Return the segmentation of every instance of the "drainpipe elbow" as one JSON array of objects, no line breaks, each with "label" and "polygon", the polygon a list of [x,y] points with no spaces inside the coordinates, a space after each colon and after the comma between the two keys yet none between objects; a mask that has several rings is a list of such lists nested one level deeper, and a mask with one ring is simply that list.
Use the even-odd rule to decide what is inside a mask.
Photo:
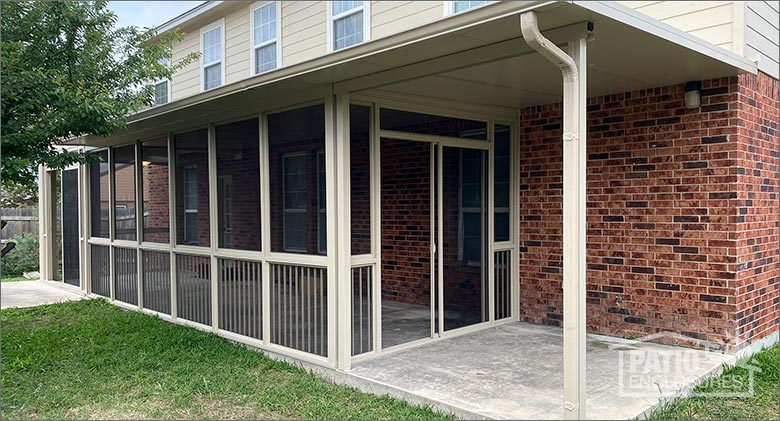
[{"label": "drainpipe elbow", "polygon": [[520,14],[520,25],[522,34],[527,44],[533,49],[541,54],[555,65],[561,70],[565,82],[573,83],[577,81],[578,70],[576,64],[572,58],[548,39],[542,35],[539,29],[537,17],[535,11],[529,11]]}]

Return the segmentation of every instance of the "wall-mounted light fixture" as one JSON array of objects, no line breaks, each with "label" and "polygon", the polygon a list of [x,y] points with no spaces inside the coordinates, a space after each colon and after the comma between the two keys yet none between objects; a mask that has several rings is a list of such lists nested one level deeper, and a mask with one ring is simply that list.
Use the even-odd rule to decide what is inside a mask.
[{"label": "wall-mounted light fixture", "polygon": [[700,107],[701,103],[700,95],[701,85],[701,81],[690,81],[685,84],[684,104],[687,109],[695,109]]}]

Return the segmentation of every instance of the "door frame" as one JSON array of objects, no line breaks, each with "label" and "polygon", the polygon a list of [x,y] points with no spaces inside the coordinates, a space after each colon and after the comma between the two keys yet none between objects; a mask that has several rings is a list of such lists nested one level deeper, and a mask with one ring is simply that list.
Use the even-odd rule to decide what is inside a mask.
[{"label": "door frame", "polygon": [[[370,264],[374,267],[372,286],[375,292],[373,299],[373,350],[352,357],[352,361],[357,362],[373,358],[384,353],[400,351],[432,341],[456,336],[519,320],[519,276],[516,270],[509,270],[511,290],[510,316],[499,320],[495,320],[495,252],[509,251],[511,268],[519,268],[518,201],[517,181],[519,176],[518,145],[519,109],[459,103],[376,90],[364,93],[350,95],[350,104],[372,106],[372,138],[370,144],[371,176],[371,199],[372,253],[368,255],[351,256],[351,264],[353,268]],[[440,151],[438,161],[443,159],[441,152],[445,146],[486,150],[488,167],[486,185],[488,190],[486,263],[488,280],[488,321],[446,331],[443,330],[443,323],[434,329],[435,321],[431,319],[431,337],[425,338],[382,349],[381,272],[381,162],[380,151],[382,138],[427,142]],[[487,122],[488,140],[480,140],[385,130],[380,129],[380,110],[384,108]],[[496,125],[510,126],[510,213],[509,217],[510,241],[494,242],[494,135]],[[437,259],[437,301],[443,304],[443,260]],[[436,205],[439,227],[443,218],[443,197],[439,194]],[[442,182],[442,167],[438,164],[437,182]],[[443,306],[439,304],[437,317],[443,320]],[[438,238],[437,246],[443,243],[443,238]],[[439,230],[438,236],[443,237],[443,231]],[[430,310],[434,311],[433,301]]]}]

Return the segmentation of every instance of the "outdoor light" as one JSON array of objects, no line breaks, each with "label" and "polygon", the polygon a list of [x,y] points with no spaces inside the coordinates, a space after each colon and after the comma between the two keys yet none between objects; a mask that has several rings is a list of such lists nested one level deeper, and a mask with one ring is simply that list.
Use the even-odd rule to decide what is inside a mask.
[{"label": "outdoor light", "polygon": [[700,107],[701,103],[700,96],[701,82],[697,81],[686,82],[685,89],[684,102],[686,109],[695,109]]}]

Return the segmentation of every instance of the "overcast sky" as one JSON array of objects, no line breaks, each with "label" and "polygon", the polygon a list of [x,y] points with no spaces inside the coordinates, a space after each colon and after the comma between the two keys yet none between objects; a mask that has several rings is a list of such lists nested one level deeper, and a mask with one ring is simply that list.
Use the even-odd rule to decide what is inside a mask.
[{"label": "overcast sky", "polygon": [[202,3],[202,1],[109,1],[109,8],[117,14],[118,18],[118,26],[128,26],[132,25],[144,27],[155,27],[173,18]]}]

